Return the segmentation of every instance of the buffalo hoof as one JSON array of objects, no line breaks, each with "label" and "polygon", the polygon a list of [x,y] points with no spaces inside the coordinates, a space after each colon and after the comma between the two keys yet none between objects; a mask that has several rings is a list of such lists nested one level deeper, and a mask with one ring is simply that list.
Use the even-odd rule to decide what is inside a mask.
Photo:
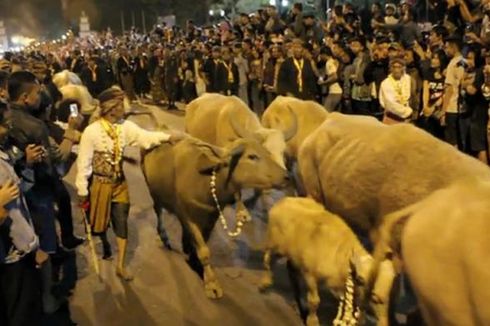
[{"label": "buffalo hoof", "polygon": [[307,317],[306,324],[308,326],[319,326],[320,324],[319,320],[316,314],[314,315],[310,315]]},{"label": "buffalo hoof", "polygon": [[250,214],[248,210],[246,209],[239,209],[241,210],[237,210],[235,216],[237,222],[240,221],[244,223],[246,222],[250,222],[252,219]]},{"label": "buffalo hoof", "polygon": [[211,299],[218,299],[222,297],[223,295],[223,291],[221,287],[217,281],[210,281],[205,284],[205,292],[207,297]]}]

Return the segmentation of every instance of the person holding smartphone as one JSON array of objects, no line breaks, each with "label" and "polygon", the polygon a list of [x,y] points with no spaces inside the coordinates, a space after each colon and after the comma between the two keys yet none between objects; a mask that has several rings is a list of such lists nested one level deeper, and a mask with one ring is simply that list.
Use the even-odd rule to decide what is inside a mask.
[{"label": "person holding smartphone", "polygon": [[[39,249],[39,240],[34,230],[33,223],[24,197],[21,191],[22,180],[16,173],[9,153],[8,136],[10,128],[10,118],[9,105],[4,100],[0,100],[0,325],[37,325],[41,316],[41,282],[39,282],[39,268],[45,264],[48,258],[47,254]],[[52,299],[44,297],[44,301]]]}]

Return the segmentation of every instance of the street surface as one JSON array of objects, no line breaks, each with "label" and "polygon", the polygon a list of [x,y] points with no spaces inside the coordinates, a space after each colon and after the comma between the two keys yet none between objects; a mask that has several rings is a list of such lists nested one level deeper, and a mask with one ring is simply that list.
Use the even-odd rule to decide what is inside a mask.
[{"label": "street surface", "polygon": [[[105,261],[100,259],[102,248],[99,240],[95,238],[101,272],[101,279],[96,278],[93,268],[88,243],[79,249],[77,258],[79,280],[70,304],[72,319],[79,325],[143,326],[156,325],[197,325],[201,326],[214,325],[250,325],[254,326],[265,325],[275,326],[302,325],[294,303],[284,260],[279,260],[275,267],[275,284],[271,291],[264,294],[258,291],[258,286],[262,273],[262,248],[265,238],[266,222],[267,218],[260,200],[253,212],[254,219],[244,227],[243,234],[235,241],[229,239],[222,229],[221,225],[217,223],[209,243],[212,259],[219,280],[224,290],[224,297],[214,301],[207,298],[204,293],[202,281],[187,265],[180,244],[180,225],[176,218],[164,213],[165,224],[175,251],[170,251],[164,248],[156,232],[156,218],[153,212],[137,218],[130,216],[129,223],[129,265],[136,278],[133,282],[125,283],[115,276],[115,261]],[[183,130],[183,112],[168,112],[156,107],[145,106],[155,114],[159,123]],[[335,303],[330,300],[323,300],[319,310],[323,325],[329,319],[336,308]],[[79,235],[84,235],[83,221],[74,202],[76,228]],[[151,126],[155,124],[148,116],[142,116],[133,119],[142,126]],[[75,171],[71,171],[65,180],[74,195],[73,183]],[[115,237],[109,230],[109,237],[116,257]],[[232,222],[232,208],[224,210],[228,221]]]}]

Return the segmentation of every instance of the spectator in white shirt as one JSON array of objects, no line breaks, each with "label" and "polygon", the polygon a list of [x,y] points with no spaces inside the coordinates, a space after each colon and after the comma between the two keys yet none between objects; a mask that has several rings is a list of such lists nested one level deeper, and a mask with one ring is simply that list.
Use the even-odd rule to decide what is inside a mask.
[{"label": "spectator in white shirt", "polygon": [[383,122],[387,124],[392,124],[406,122],[410,121],[413,111],[413,110],[410,106],[410,101],[412,96],[413,84],[412,78],[405,72],[405,63],[403,59],[399,58],[395,58],[390,61],[390,74],[381,84],[379,98],[380,104],[384,111],[384,115]]}]

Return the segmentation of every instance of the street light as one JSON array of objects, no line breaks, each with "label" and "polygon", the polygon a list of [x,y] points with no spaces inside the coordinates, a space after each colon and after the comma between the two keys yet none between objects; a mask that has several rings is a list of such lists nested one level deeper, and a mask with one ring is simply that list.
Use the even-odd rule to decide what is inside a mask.
[{"label": "street light", "polygon": [[210,16],[214,16],[214,11],[213,10],[209,10],[209,14]]},{"label": "street light", "polygon": [[269,3],[271,6],[276,6],[276,0],[270,0]]},{"label": "street light", "polygon": [[220,16],[223,17],[225,16],[225,12],[222,8],[220,11]]},{"label": "street light", "polygon": [[289,5],[289,1],[287,0],[282,0],[281,6],[283,7],[287,7]]}]

